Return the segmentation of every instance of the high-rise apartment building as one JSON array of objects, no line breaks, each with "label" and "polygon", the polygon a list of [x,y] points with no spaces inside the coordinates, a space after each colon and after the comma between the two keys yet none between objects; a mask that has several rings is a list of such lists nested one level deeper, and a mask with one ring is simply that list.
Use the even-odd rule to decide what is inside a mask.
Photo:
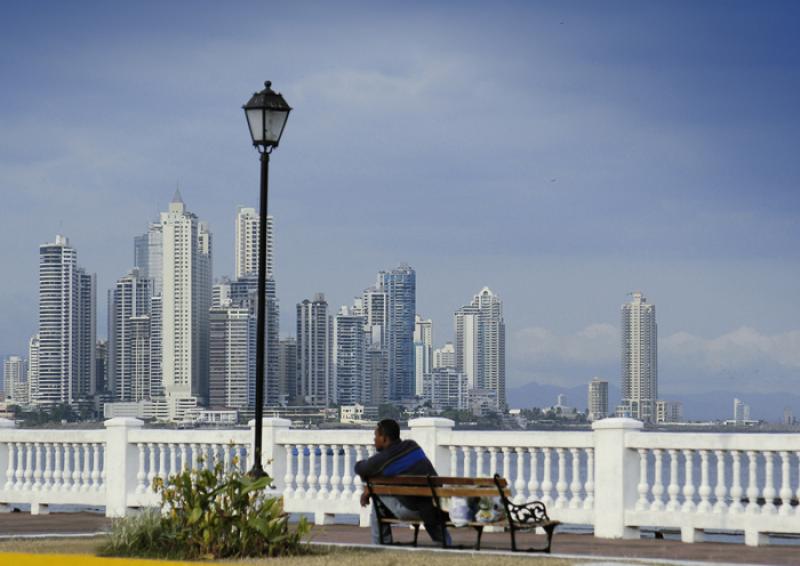
[{"label": "high-rise apartment building", "polygon": [[656,403],[656,416],[655,421],[658,423],[680,423],[683,419],[683,404],[679,401],[658,400]]},{"label": "high-rise apartment building", "polygon": [[209,405],[213,408],[223,408],[243,410],[253,406],[255,400],[251,398],[251,384],[255,377],[255,320],[249,308],[229,306],[211,307],[209,318],[210,334],[210,356]]},{"label": "high-rise apartment building", "polygon": [[98,339],[96,345],[96,359],[95,361],[97,392],[109,393],[110,387],[108,383],[108,344],[107,340],[102,340]]},{"label": "high-rise apartment building", "polygon": [[364,386],[366,375],[366,354],[367,342],[364,331],[365,323],[365,317],[360,314],[355,314],[344,305],[334,318],[333,327],[333,363],[332,403],[342,405],[353,405],[364,401]]},{"label": "high-rise apartment building", "polygon": [[38,393],[39,373],[39,336],[38,333],[30,338],[28,346],[28,363],[27,372],[28,394],[29,402],[37,397]]},{"label": "high-rise apartment building", "polygon": [[278,404],[284,406],[295,402],[297,395],[297,340],[293,337],[286,337],[279,340],[278,359]]},{"label": "high-rise apartment building", "polygon": [[657,330],[655,305],[648,302],[641,292],[634,292],[632,301],[621,306],[622,348],[622,399],[616,413],[647,422],[653,422],[656,417],[656,401],[658,396],[657,359]]},{"label": "high-rise apartment building", "polygon": [[5,397],[16,404],[27,404],[29,401],[28,383],[24,359],[18,356],[10,356],[4,360],[3,371],[3,386]]},{"label": "high-rise apartment building", "polygon": [[433,369],[442,368],[456,368],[456,353],[455,348],[452,342],[447,342],[443,347],[433,350],[433,361],[432,365]]},{"label": "high-rise apartment building", "polygon": [[[259,235],[260,217],[258,211],[254,208],[240,207],[237,212],[235,228],[235,275],[237,279],[247,275],[258,274]],[[273,216],[267,215],[267,252],[266,256],[267,278],[273,278]]]},{"label": "high-rise apartment building", "polygon": [[456,369],[467,376],[470,389],[479,389],[493,392],[495,409],[503,409],[506,403],[505,390],[505,326],[502,309],[502,300],[485,286],[473,299],[471,303],[457,310],[455,314],[456,340],[455,348],[456,354]]},{"label": "high-rise apartment building", "polygon": [[413,338],[414,343],[415,365],[415,396],[422,396],[424,391],[424,375],[430,373],[432,369],[432,323],[431,319],[423,320],[420,315],[415,315],[415,326]]},{"label": "high-rise apartment building", "polygon": [[593,421],[603,419],[608,417],[608,382],[595,376],[588,386],[588,412],[587,419]]},{"label": "high-rise apartment building", "polygon": [[163,228],[160,221],[149,224],[147,233],[134,237],[134,268],[138,268],[141,278],[149,278],[153,281],[152,288],[154,296],[160,296],[162,292],[163,274]]},{"label": "high-rise apartment building", "polygon": [[95,368],[96,314],[95,275],[87,273],[77,265],[77,251],[70,246],[66,237],[58,235],[54,242],[40,245],[39,293],[39,372],[35,396],[31,401],[35,405],[48,406],[63,403],[73,404],[95,393]]},{"label": "high-rise apartment building", "polygon": [[328,305],[323,293],[316,293],[312,300],[306,299],[297,305],[297,373],[298,397],[303,404],[318,406],[328,406],[331,395],[331,367],[332,363],[331,346],[331,320],[328,314]]},{"label": "high-rise apartment building", "polygon": [[152,280],[143,276],[140,268],[134,268],[131,272],[119,279],[109,294],[109,327],[108,331],[109,381],[111,397],[116,402],[135,402],[150,398],[152,390],[152,332],[151,328]]},{"label": "high-rise apartment building", "polygon": [[408,264],[401,264],[398,268],[388,271],[383,271],[378,274],[378,288],[386,293],[386,311],[387,317],[384,339],[384,345],[387,355],[389,394],[391,400],[411,399],[415,394],[414,350],[413,339],[416,309],[416,273]]},{"label": "high-rise apartment building", "polygon": [[433,410],[466,410],[470,408],[470,401],[468,379],[466,375],[448,367],[434,369],[424,376],[424,388],[422,397],[431,403]]},{"label": "high-rise apartment building", "polygon": [[[202,403],[207,400],[208,391],[209,339],[209,311],[211,304],[211,235],[206,224],[199,221],[196,216],[188,211],[177,190],[167,212],[161,212],[162,257],[163,279],[161,312],[162,324],[162,377],[164,389],[171,407],[181,408],[192,404],[191,397]],[[182,415],[173,414],[171,418],[181,418]]]}]

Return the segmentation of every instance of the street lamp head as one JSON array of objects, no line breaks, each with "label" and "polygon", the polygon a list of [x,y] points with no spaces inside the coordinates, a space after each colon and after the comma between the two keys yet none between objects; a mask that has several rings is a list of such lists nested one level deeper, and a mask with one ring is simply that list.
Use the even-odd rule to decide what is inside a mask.
[{"label": "street lamp head", "polygon": [[253,94],[251,98],[243,107],[250,130],[253,143],[259,150],[268,152],[278,145],[291,109],[281,94],[272,90],[270,81],[266,81],[264,90]]}]

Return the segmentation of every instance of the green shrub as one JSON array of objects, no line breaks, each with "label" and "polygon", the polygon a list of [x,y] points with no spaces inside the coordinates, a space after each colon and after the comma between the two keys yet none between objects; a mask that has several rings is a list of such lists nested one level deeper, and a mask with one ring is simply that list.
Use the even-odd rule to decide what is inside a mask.
[{"label": "green shrub", "polygon": [[161,497],[161,512],[149,512],[115,522],[103,553],[108,555],[174,558],[198,558],[203,557],[230,558],[300,554],[307,549],[302,540],[310,530],[310,525],[303,518],[294,529],[290,529],[287,514],[283,511],[282,500],[269,493],[273,481],[267,475],[257,480],[239,472],[235,460],[233,468],[226,472],[222,462],[216,462],[212,470],[204,469],[186,470],[167,479],[155,478],[153,488]]}]

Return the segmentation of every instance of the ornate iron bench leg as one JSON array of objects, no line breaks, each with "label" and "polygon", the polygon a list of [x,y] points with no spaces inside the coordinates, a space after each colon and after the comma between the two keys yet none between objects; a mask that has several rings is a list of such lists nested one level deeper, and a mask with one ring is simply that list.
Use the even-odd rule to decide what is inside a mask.
[{"label": "ornate iron bench leg", "polygon": [[420,525],[418,523],[414,523],[413,526],[414,530],[413,545],[415,547],[417,547],[419,529]]},{"label": "ornate iron bench leg", "polygon": [[556,526],[551,524],[544,527],[547,537],[547,545],[543,552],[551,553],[551,547],[553,534]]},{"label": "ornate iron bench leg", "polygon": [[476,529],[477,533],[476,544],[475,549],[479,551],[481,548],[481,543],[483,531],[483,526],[475,526],[474,528]]}]

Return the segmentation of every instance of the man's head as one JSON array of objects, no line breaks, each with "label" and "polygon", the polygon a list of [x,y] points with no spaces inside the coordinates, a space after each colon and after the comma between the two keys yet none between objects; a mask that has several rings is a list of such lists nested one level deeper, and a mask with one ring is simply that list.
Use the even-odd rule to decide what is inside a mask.
[{"label": "man's head", "polygon": [[379,422],[374,432],[374,445],[377,451],[380,451],[388,447],[394,443],[400,441],[400,428],[397,422],[392,419],[384,419]]}]

